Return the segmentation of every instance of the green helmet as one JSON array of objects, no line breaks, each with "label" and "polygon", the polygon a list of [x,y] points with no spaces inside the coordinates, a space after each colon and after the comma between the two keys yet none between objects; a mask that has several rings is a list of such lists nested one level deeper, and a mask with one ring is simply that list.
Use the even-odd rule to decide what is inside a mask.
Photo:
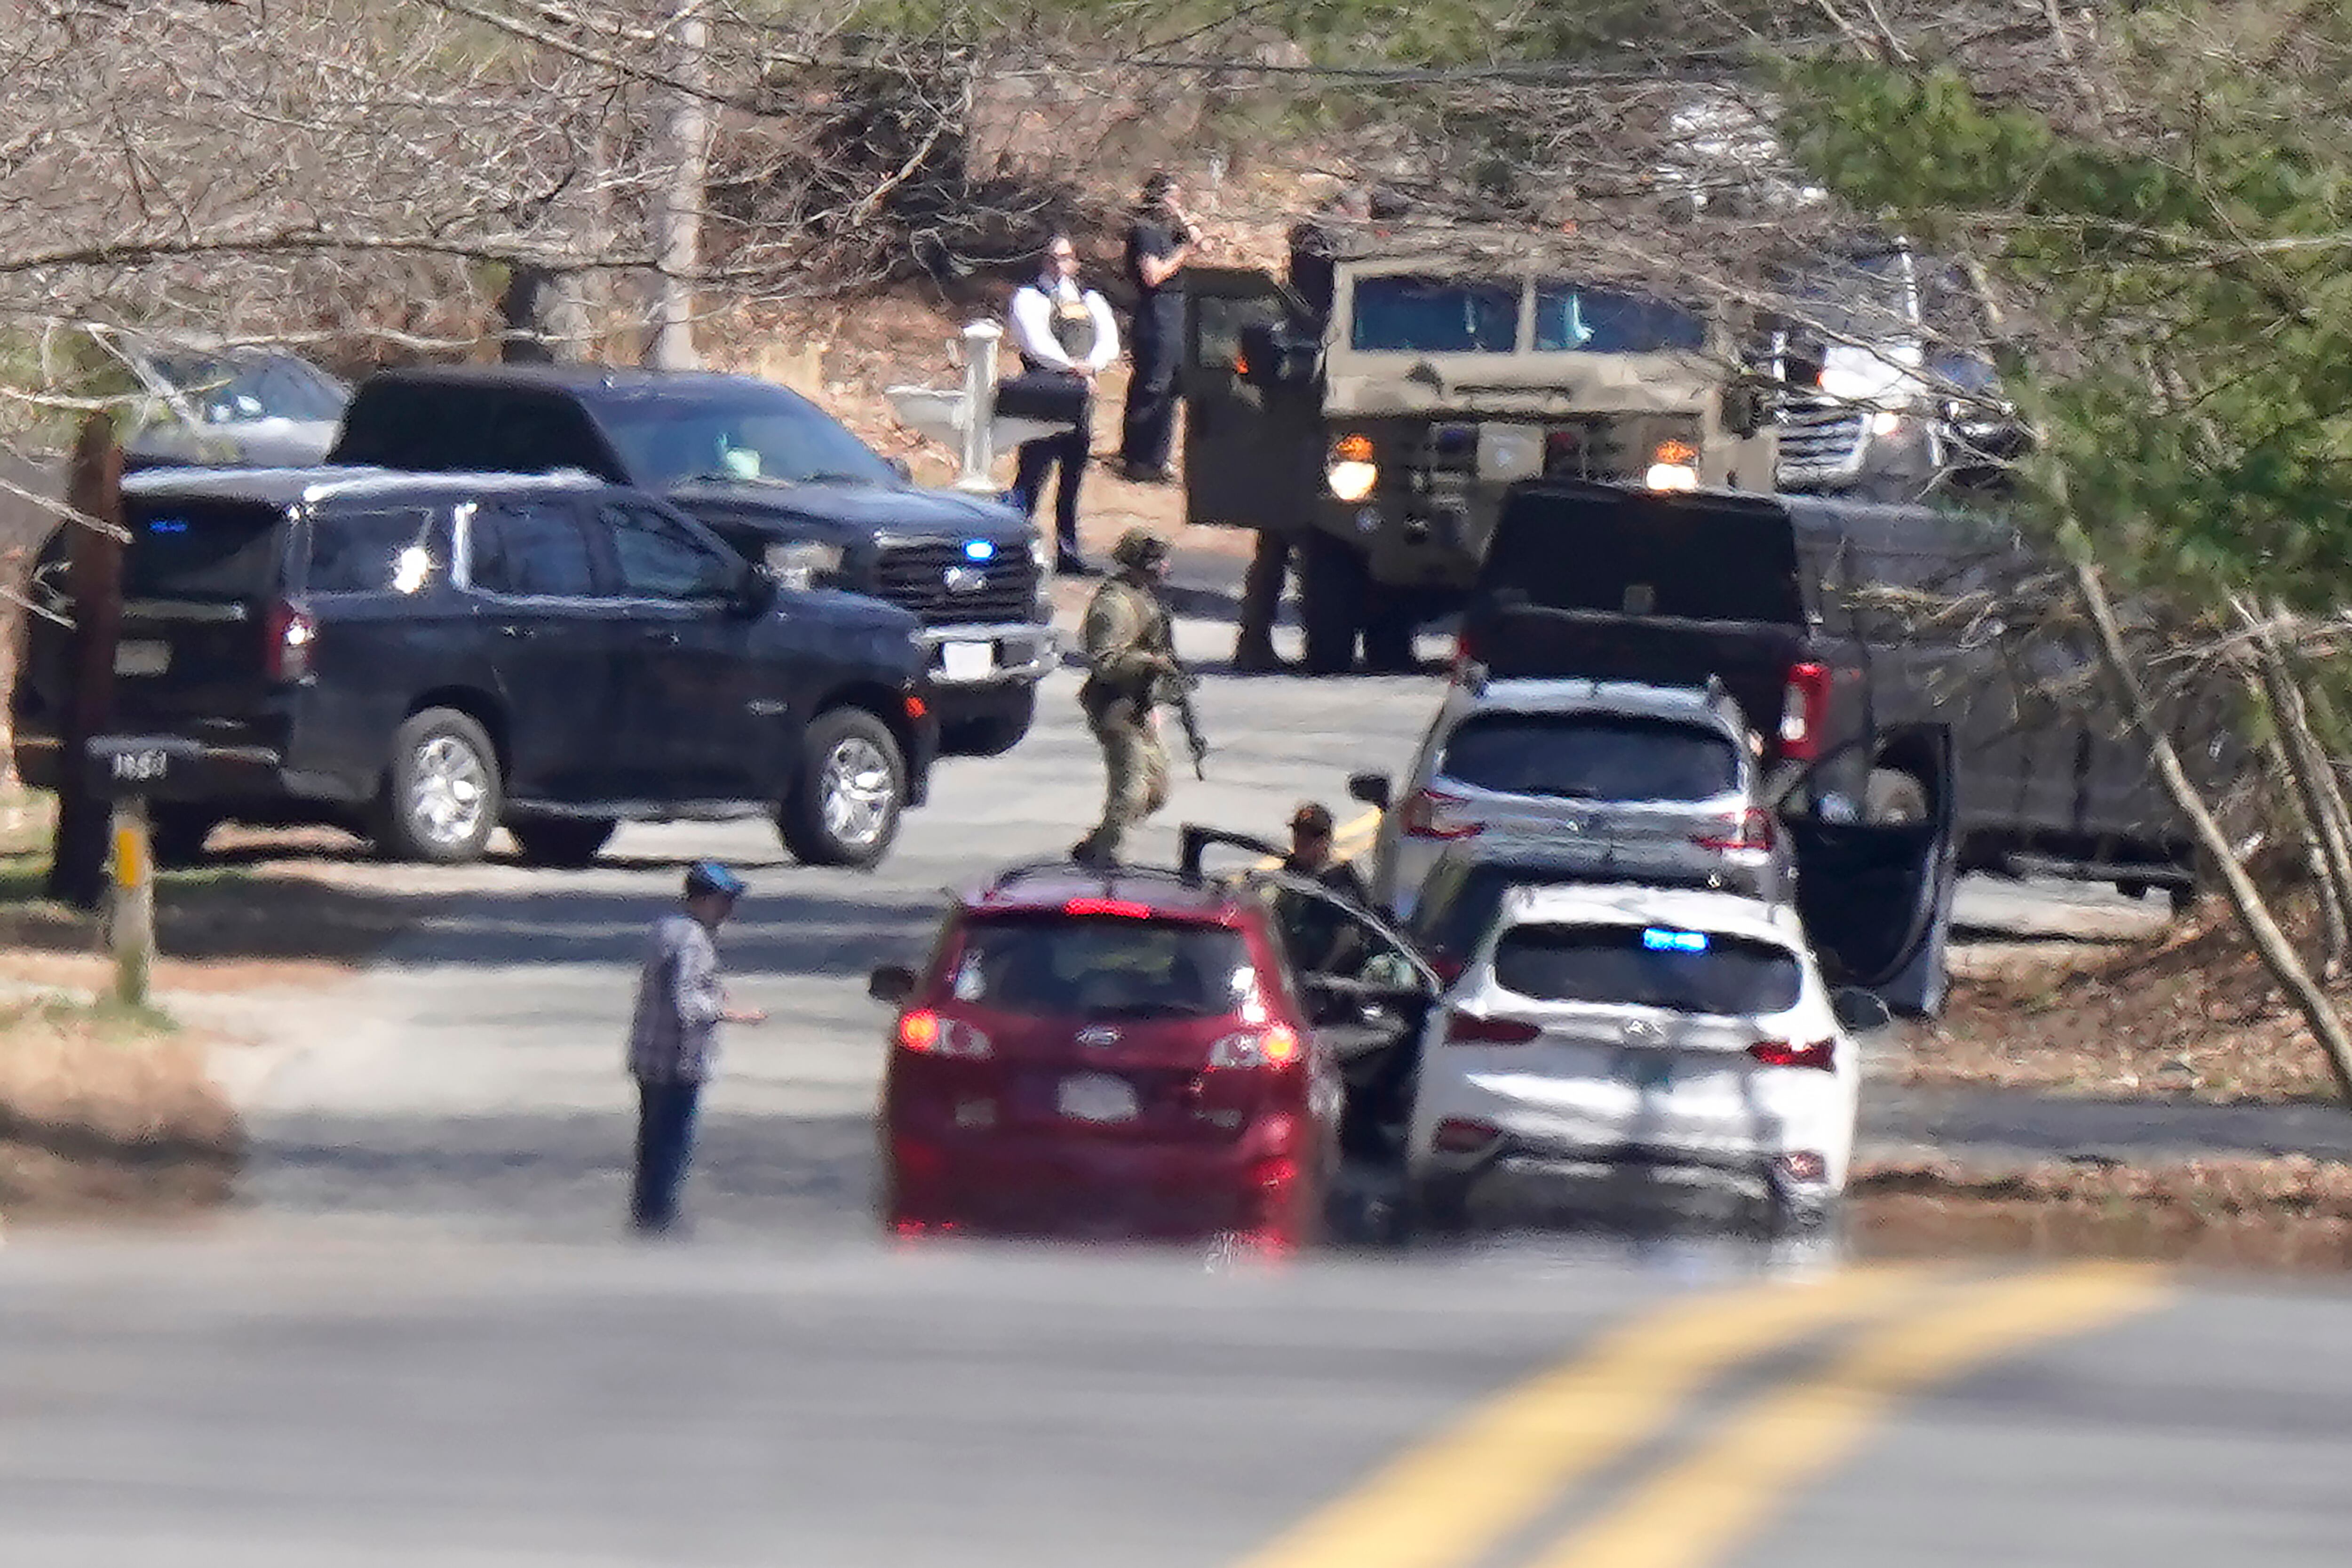
[{"label": "green helmet", "polygon": [[1127,530],[1116,542],[1111,552],[1112,559],[1120,565],[1134,569],[1146,570],[1163,564],[1169,557],[1169,548],[1165,541],[1145,528],[1137,527]]}]

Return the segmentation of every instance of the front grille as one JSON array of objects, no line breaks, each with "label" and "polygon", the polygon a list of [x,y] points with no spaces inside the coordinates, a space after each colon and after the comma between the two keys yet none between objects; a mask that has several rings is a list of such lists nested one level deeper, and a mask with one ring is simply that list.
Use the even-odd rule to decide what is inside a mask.
[{"label": "front grille", "polygon": [[1864,438],[1864,416],[1860,411],[1822,405],[1798,405],[1784,415],[1778,430],[1779,458],[1785,467],[1814,472],[1841,472],[1857,465]]},{"label": "front grille", "polygon": [[[1024,542],[1000,545],[994,559],[980,563],[966,560],[961,540],[883,544],[877,555],[873,594],[912,611],[927,625],[1019,621],[1031,618],[1037,591],[1036,563]],[[950,586],[950,574],[969,574],[978,585]]]}]

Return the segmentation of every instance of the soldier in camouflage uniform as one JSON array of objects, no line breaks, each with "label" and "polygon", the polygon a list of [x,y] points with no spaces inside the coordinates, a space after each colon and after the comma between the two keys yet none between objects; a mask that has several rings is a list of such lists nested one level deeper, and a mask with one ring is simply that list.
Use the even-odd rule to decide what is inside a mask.
[{"label": "soldier in camouflage uniform", "polygon": [[1168,759],[1152,721],[1152,710],[1165,683],[1184,679],[1172,655],[1171,620],[1156,592],[1166,570],[1168,545],[1158,537],[1139,527],[1123,533],[1111,552],[1118,571],[1095,592],[1085,615],[1081,637],[1089,673],[1079,692],[1079,701],[1106,760],[1107,784],[1103,818],[1071,852],[1082,863],[1115,865],[1124,831],[1162,808],[1171,792]]}]

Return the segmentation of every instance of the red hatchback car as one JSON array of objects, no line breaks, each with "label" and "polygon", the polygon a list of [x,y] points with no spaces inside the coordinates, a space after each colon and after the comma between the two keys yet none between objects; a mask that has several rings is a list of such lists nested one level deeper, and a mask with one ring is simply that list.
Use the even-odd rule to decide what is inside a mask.
[{"label": "red hatchback car", "polygon": [[901,1237],[946,1232],[1179,1240],[1229,1239],[1260,1251],[1287,1252],[1318,1237],[1337,1164],[1343,1088],[1334,1064],[1318,1049],[1265,903],[1245,893],[1145,868],[1095,873],[1066,865],[1015,868],[956,900],[922,973],[887,966],[873,973],[871,994],[900,1007],[884,1081],[881,1114],[884,1221]]}]

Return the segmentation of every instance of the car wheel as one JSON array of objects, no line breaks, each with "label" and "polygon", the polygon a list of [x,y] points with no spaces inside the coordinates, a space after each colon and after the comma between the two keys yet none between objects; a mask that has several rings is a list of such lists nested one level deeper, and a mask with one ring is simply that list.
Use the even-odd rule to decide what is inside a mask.
[{"label": "car wheel", "polygon": [[174,804],[155,804],[150,807],[150,841],[155,865],[163,868],[186,868],[199,863],[203,858],[205,842],[220,818],[209,810]]},{"label": "car wheel", "polygon": [[994,757],[1012,751],[1025,736],[1034,722],[1037,692],[1033,685],[1026,689],[1013,712],[961,723],[953,731],[952,742],[941,748],[949,754],[977,757]]},{"label": "car wheel", "polygon": [[1872,769],[1865,784],[1864,821],[1876,825],[1904,825],[1926,822],[1929,813],[1927,787],[1911,774],[1895,769]]},{"label": "car wheel", "polygon": [[496,751],[482,727],[468,715],[453,710],[433,709],[413,715],[396,733],[386,795],[380,807],[379,843],[394,858],[449,866],[479,860],[499,822],[504,801]]},{"label": "car wheel", "polygon": [[525,863],[535,867],[578,868],[591,865],[616,831],[618,823],[609,819],[544,818],[508,825]]},{"label": "car wheel", "polygon": [[820,715],[807,731],[795,788],[779,814],[780,831],[787,847],[803,864],[864,868],[876,865],[887,856],[900,825],[907,792],[907,770],[897,741],[882,720],[862,708],[839,708]]}]

